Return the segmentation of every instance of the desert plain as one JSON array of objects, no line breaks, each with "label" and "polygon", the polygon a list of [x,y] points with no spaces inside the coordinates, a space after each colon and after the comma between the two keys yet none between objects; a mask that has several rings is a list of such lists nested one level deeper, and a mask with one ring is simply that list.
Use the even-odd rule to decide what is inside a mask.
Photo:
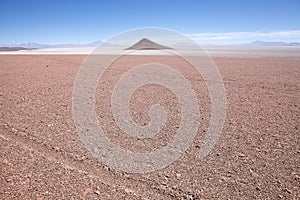
[{"label": "desert plain", "polygon": [[78,70],[87,56],[78,54],[74,55],[32,54],[0,55],[0,199],[300,199],[300,147],[299,143],[300,95],[300,55],[296,53],[282,56],[259,56],[248,56],[213,55],[212,59],[220,72],[226,90],[227,102],[226,120],[218,141],[213,150],[201,161],[196,157],[203,137],[207,131],[210,114],[210,101],[206,86],[201,77],[189,66],[177,57],[157,55],[139,55],[125,56],[109,70],[104,75],[97,88],[95,105],[99,122],[104,126],[108,137],[119,146],[134,152],[147,152],[166,145],[178,127],[179,119],[179,106],[174,95],[169,91],[157,85],[148,85],[141,89],[133,96],[131,104],[132,118],[142,125],[148,123],[147,109],[154,103],[158,102],[168,108],[169,114],[167,123],[160,133],[151,139],[135,139],[123,133],[115,124],[109,111],[111,90],[118,79],[133,65],[137,65],[143,62],[158,62],[167,64],[184,74],[194,87],[198,97],[202,121],[195,139],[193,143],[180,159],[163,169],[143,174],[127,173],[115,170],[97,161],[85,148],[78,135],[72,113],[72,96],[74,83]]}]

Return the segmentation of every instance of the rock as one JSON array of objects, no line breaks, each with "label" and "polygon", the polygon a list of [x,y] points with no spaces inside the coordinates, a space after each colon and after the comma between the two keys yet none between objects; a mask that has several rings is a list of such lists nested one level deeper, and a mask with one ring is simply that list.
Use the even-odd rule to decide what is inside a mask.
[{"label": "rock", "polygon": [[18,132],[18,130],[14,128],[12,128],[10,129],[14,132]]},{"label": "rock", "polygon": [[288,188],[284,188],[283,191],[290,194],[292,193]]},{"label": "rock", "polygon": [[100,195],[101,194],[99,190],[94,191],[95,194]]},{"label": "rock", "polygon": [[60,148],[56,146],[55,145],[54,150],[58,152],[60,149]]},{"label": "rock", "polygon": [[7,182],[11,182],[13,180],[10,178],[6,178],[5,181]]},{"label": "rock", "polygon": [[134,193],[133,190],[132,190],[128,188],[126,188],[125,191],[127,193]]},{"label": "rock", "polygon": [[92,194],[93,190],[92,188],[86,188],[83,193],[84,198],[85,197],[89,194]]},{"label": "rock", "polygon": [[241,153],[240,152],[239,157],[243,157],[241,158],[245,157],[245,155]]}]

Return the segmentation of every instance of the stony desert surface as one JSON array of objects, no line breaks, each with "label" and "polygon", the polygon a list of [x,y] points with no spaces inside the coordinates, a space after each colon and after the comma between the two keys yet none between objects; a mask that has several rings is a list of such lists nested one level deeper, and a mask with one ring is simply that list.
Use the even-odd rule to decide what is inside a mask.
[{"label": "stony desert surface", "polygon": [[147,111],[150,105],[158,102],[166,107],[169,112],[167,123],[160,133],[151,139],[135,139],[125,134],[114,124],[109,108],[110,95],[116,81],[131,67],[146,62],[158,62],[170,65],[180,72],[191,82],[199,99],[202,122],[194,142],[181,158],[162,170],[141,174],[126,173],[114,170],[93,158],[83,145],[77,133],[72,114],[72,93],[76,74],[87,55],[0,55],[0,199],[214,199],[300,199],[300,159],[299,130],[300,108],[300,57],[280,57],[242,58],[216,57],[212,58],[221,73],[226,90],[227,100],[227,115],[222,133],[214,149],[201,161],[197,157],[201,140],[207,131],[210,114],[210,102],[205,84],[192,67],[179,58],[170,56],[126,56],[114,63],[99,82],[96,95],[96,108],[98,120],[105,128],[108,137],[119,146],[134,152],[147,152],[166,145],[179,124],[179,106],[174,95],[169,91],[157,85],[147,85],[136,92],[131,101],[132,118],[142,125],[149,122]]}]

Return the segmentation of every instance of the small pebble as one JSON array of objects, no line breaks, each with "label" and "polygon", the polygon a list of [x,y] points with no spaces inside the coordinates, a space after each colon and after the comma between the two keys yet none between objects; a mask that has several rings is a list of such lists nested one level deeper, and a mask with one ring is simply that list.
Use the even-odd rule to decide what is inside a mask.
[{"label": "small pebble", "polygon": [[57,147],[54,147],[55,152],[56,151],[59,151],[60,149],[60,148],[56,146]]},{"label": "small pebble", "polygon": [[291,194],[291,191],[289,189],[285,188],[284,187],[283,191],[288,193]]},{"label": "small pebble", "polygon": [[245,157],[245,155],[241,153],[240,152],[239,157]]},{"label": "small pebble", "polygon": [[132,190],[128,188],[126,188],[125,191],[127,193],[134,193],[133,190]]},{"label": "small pebble", "polygon": [[12,128],[11,129],[13,132],[17,132],[18,130],[14,128]]},{"label": "small pebble", "polygon": [[11,178],[6,178],[5,181],[7,182],[11,182],[12,181]]}]

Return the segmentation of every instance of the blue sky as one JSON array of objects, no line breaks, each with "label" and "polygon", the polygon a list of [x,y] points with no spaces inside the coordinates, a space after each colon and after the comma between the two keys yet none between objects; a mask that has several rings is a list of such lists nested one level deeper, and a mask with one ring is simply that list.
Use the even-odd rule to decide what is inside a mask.
[{"label": "blue sky", "polygon": [[54,0],[49,1],[33,0],[20,1],[14,0],[0,1],[0,43],[28,42],[29,41],[52,44],[63,43],[85,43],[100,40],[105,40],[121,32],[135,28],[150,27],[158,27],[171,29],[178,31],[187,35],[198,42],[206,44],[213,43],[224,44],[249,42],[255,40],[295,42],[300,42],[300,0],[209,0],[205,1],[199,0],[180,1],[176,0],[109,0],[87,1],[79,0],[75,1],[69,0],[62,1]]}]

